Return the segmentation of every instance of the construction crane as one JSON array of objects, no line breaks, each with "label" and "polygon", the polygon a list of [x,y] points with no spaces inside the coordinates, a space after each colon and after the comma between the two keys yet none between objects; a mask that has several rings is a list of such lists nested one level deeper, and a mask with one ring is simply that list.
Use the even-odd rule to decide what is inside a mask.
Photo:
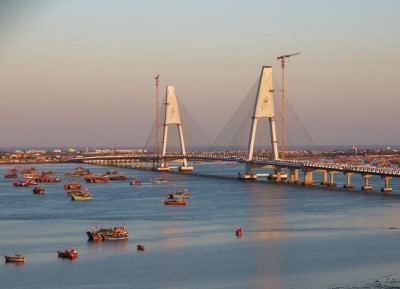
[{"label": "construction crane", "polygon": [[158,106],[159,108],[158,98],[159,100],[158,94],[159,78],[159,74],[155,77],[156,83],[156,152],[158,157],[159,155],[159,113]]},{"label": "construction crane", "polygon": [[299,52],[291,54],[285,55],[284,55],[277,57],[277,60],[281,60],[282,74],[282,149],[281,158],[284,159],[285,159],[285,86],[284,77],[285,59],[287,58],[301,54]]}]

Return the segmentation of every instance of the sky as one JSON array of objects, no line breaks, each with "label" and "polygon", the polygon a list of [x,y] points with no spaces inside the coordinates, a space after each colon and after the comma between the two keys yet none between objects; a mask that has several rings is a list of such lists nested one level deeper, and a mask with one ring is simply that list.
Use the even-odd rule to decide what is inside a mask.
[{"label": "sky", "polygon": [[160,73],[160,99],[164,97],[166,85],[174,85],[176,93],[207,136],[213,141],[226,124],[259,76],[262,65],[271,65],[276,79],[280,82],[281,67],[277,57],[284,54],[301,52],[286,63],[285,78],[286,97],[316,145],[400,145],[399,111],[400,105],[399,83],[400,74],[400,1],[341,1],[284,0],[272,1],[205,0],[201,1],[163,0],[130,1],[126,0],[35,0],[0,0],[0,147],[86,146],[93,147],[129,146],[137,147],[145,144],[155,120],[155,76]]}]

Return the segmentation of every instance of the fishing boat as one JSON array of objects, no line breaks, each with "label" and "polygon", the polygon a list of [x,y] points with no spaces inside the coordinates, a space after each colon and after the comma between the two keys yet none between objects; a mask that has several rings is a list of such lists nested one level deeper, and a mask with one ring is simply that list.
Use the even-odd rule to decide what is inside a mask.
[{"label": "fishing boat", "polygon": [[42,187],[35,186],[33,190],[33,193],[36,194],[44,194],[45,189]]},{"label": "fishing boat", "polygon": [[77,258],[78,254],[77,250],[70,248],[68,249],[58,250],[57,253],[59,258],[67,258],[72,259]]},{"label": "fishing boat", "polygon": [[4,258],[5,256],[5,261],[8,262],[15,262],[20,263],[25,262],[25,257],[20,253],[18,253],[13,256],[9,256],[5,255]]},{"label": "fishing boat", "polygon": [[77,181],[70,181],[65,183],[64,185],[64,189],[67,190],[74,190],[81,189],[81,184],[79,180],[75,180]]},{"label": "fishing boat", "polygon": [[169,199],[164,199],[164,205],[180,205],[178,206],[186,205],[186,199],[182,198],[172,199],[167,198]]},{"label": "fishing boat", "polygon": [[137,250],[140,251],[144,251],[145,249],[145,245],[142,243],[137,243]]},{"label": "fishing boat", "polygon": [[125,223],[123,225],[115,227],[107,226],[102,226],[99,228],[93,226],[91,230],[86,232],[87,235],[90,241],[102,241],[107,240],[111,241],[116,240],[124,240],[128,239],[128,232],[125,227]]},{"label": "fishing boat", "polygon": [[164,177],[153,177],[151,180],[151,181],[153,184],[157,184],[168,183],[169,179],[168,181],[168,178]]},{"label": "fishing boat", "polygon": [[132,178],[130,181],[130,185],[138,185],[142,184],[142,180],[141,180],[137,178]]},{"label": "fishing boat", "polygon": [[109,181],[109,177],[105,175],[98,175],[92,174],[94,175],[88,175],[84,178],[87,183],[108,183]]},{"label": "fishing boat", "polygon": [[13,182],[13,186],[18,187],[26,187],[30,186],[30,182],[27,180],[22,180],[24,181],[15,180],[17,181]]},{"label": "fishing boat", "polygon": [[114,174],[109,176],[109,180],[115,181],[122,180],[127,180],[127,178],[125,174],[121,173],[117,174]]},{"label": "fishing boat", "polygon": [[93,196],[89,193],[81,193],[77,194],[72,194],[71,196],[71,200],[76,201],[85,201],[92,200],[93,198]]},{"label": "fishing boat", "polygon": [[18,172],[16,168],[11,168],[13,169],[8,169],[7,173],[5,175],[4,173],[4,178],[18,178]]},{"label": "fishing boat", "polygon": [[184,189],[185,190],[177,191],[176,191],[172,193],[168,193],[167,196],[168,199],[185,199],[190,197],[190,194],[188,190]]},{"label": "fishing boat", "polygon": [[73,201],[83,201],[92,200],[92,195],[86,188],[83,190],[75,190],[67,191],[67,195],[69,195]]},{"label": "fishing boat", "polygon": [[21,173],[24,178],[34,178],[37,174],[37,172],[35,168],[33,167],[29,168],[25,168],[21,170]]}]

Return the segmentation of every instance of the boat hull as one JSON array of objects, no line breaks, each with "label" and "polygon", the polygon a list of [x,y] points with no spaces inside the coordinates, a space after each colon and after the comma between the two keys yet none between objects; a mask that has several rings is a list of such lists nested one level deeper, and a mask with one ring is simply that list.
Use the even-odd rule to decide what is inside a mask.
[{"label": "boat hull", "polygon": [[21,263],[25,262],[25,257],[21,255],[16,255],[14,256],[3,256],[5,257],[5,261],[8,262]]}]

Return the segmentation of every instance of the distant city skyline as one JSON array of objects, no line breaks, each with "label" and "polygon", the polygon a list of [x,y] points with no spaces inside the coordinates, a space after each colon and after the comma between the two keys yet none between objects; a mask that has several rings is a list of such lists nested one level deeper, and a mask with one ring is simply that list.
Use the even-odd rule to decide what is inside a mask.
[{"label": "distant city skyline", "polygon": [[263,65],[271,65],[276,80],[280,83],[281,69],[277,56],[297,52],[302,53],[286,63],[286,96],[315,143],[322,146],[333,145],[399,145],[398,110],[400,106],[400,90],[396,80],[400,77],[400,40],[398,36],[400,1],[189,1],[108,1],[104,0],[88,1],[71,0],[49,1],[6,0],[0,2],[0,95],[2,110],[0,118],[0,147],[112,147],[138,147],[144,145],[154,124],[155,114],[155,86],[154,77],[160,74],[160,103],[164,96],[166,85],[174,85],[178,96],[209,139],[213,141],[233,114],[256,80]]}]

